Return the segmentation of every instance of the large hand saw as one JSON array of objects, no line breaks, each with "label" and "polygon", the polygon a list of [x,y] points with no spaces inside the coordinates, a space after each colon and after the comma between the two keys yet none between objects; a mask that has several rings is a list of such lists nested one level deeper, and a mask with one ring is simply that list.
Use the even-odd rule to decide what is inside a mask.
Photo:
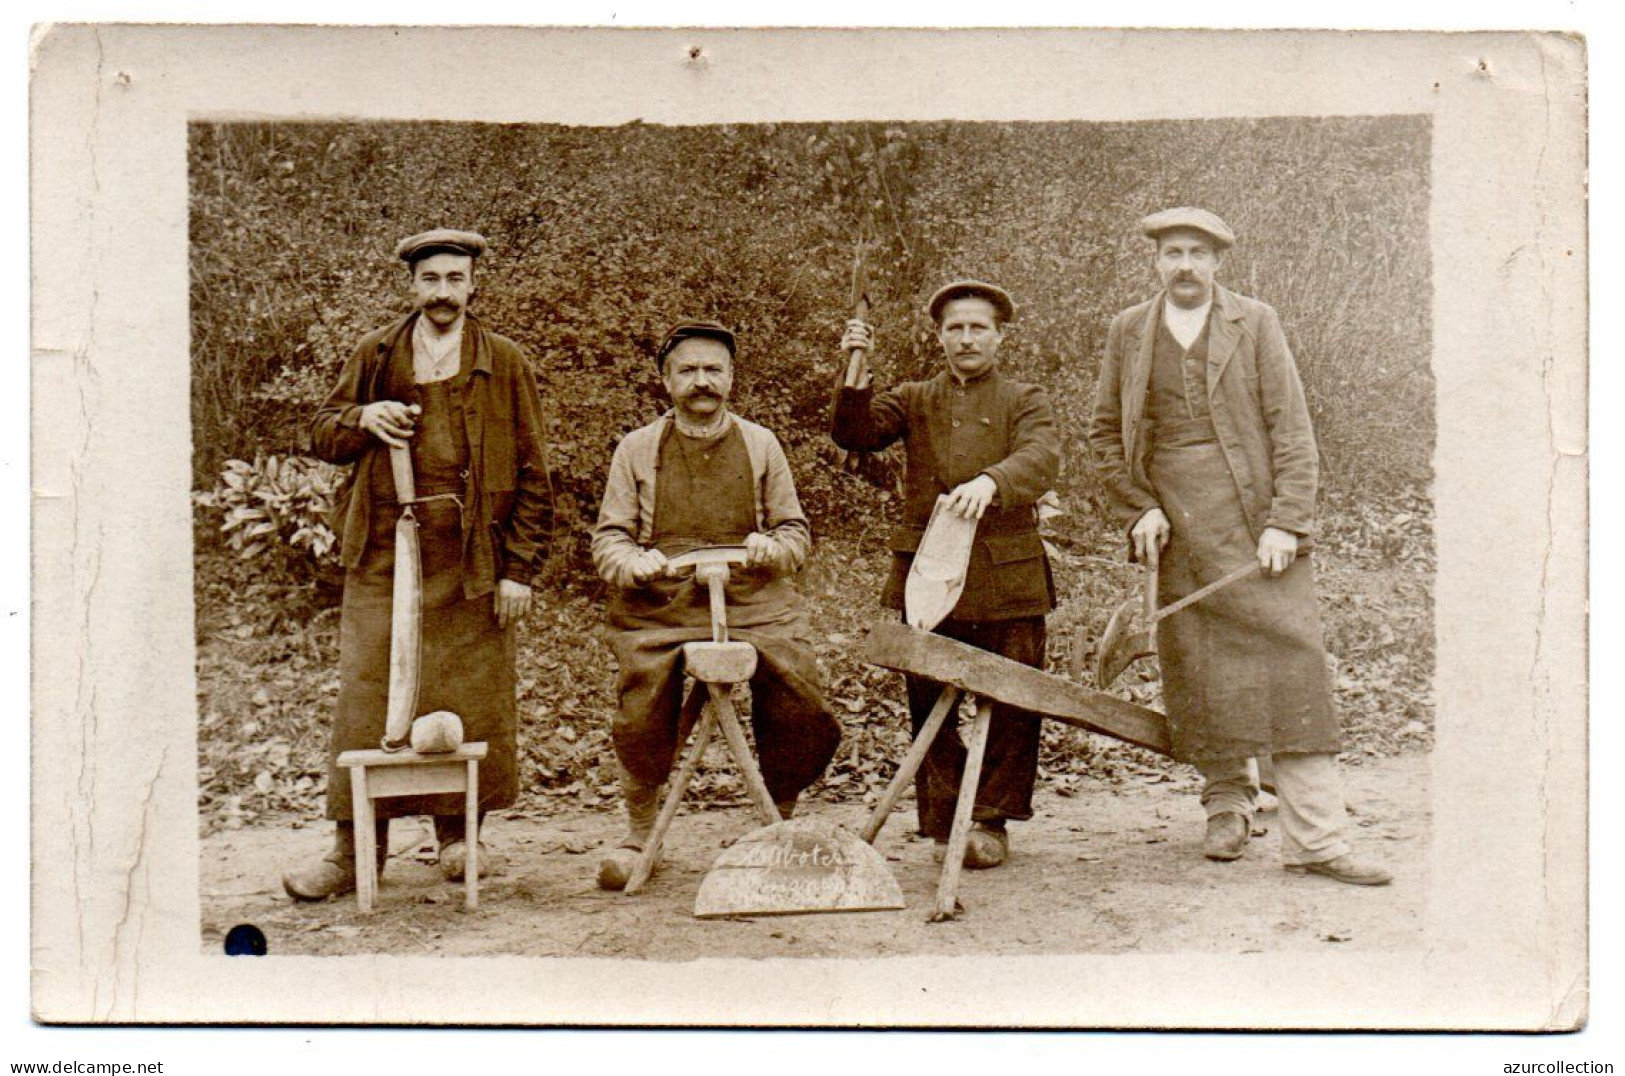
[{"label": "large hand saw", "polygon": [[413,508],[415,493],[410,446],[390,447],[391,468],[401,513],[396,525],[391,622],[391,636],[386,728],[381,746],[386,751],[400,751],[408,746],[419,697],[421,662],[422,575],[419,531]]}]

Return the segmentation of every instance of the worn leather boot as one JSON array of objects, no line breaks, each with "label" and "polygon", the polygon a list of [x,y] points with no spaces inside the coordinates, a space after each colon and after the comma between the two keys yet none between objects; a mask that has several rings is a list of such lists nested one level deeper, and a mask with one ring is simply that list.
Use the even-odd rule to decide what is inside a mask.
[{"label": "worn leather boot", "polygon": [[[447,816],[434,816],[434,823],[438,848],[437,861],[443,877],[452,882],[460,882],[464,880],[467,859],[466,828],[464,817],[460,814]],[[502,862],[488,847],[482,838],[479,843],[479,877],[483,878],[495,873],[499,873]],[[482,836],[485,831],[485,815],[482,811],[479,820],[479,829]]]},{"label": "worn leather boot", "polygon": [[[963,865],[967,869],[976,870],[989,869],[1001,866],[1008,856],[1009,846],[1009,836],[1003,820],[974,823],[968,835]],[[934,840],[932,853],[933,861],[939,863],[946,862],[947,840]]]},{"label": "worn leather boot", "polygon": [[[285,890],[293,899],[301,901],[319,901],[353,892],[357,887],[355,864],[355,834],[353,821],[345,820],[336,823],[333,846],[327,855],[311,867],[284,873],[282,880]],[[388,820],[380,820],[375,824],[378,869],[380,881],[388,854]]]},{"label": "worn leather boot", "polygon": [[1239,859],[1245,852],[1250,836],[1250,821],[1240,814],[1232,811],[1225,811],[1208,818],[1203,847],[1205,858],[1217,861],[1233,861]]},{"label": "worn leather boot", "polygon": [[628,818],[628,831],[619,843],[604,854],[598,865],[597,884],[600,888],[617,891],[624,889],[642,852],[650,839],[661,801],[663,786],[645,786],[623,771],[620,779]]},{"label": "worn leather boot", "polygon": [[1360,859],[1352,854],[1346,854],[1327,861],[1305,864],[1289,864],[1285,868],[1289,873],[1321,875],[1346,884],[1368,886],[1388,885],[1392,880],[1392,874],[1386,869],[1375,863]]}]

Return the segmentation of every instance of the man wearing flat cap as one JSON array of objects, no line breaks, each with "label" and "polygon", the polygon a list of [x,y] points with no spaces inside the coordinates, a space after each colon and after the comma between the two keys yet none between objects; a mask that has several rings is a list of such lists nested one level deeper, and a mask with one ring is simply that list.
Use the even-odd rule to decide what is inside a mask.
[{"label": "man wearing flat cap", "polygon": [[[413,312],[363,337],[313,421],[314,453],[329,462],[352,466],[333,515],[346,571],[340,635],[340,686],[330,743],[326,814],[337,823],[333,849],[316,865],[284,875],[285,889],[298,900],[318,900],[356,888],[351,781],[335,760],[345,750],[378,748],[384,735],[388,691],[395,527],[400,514],[390,461],[390,448],[407,445],[412,462],[422,567],[421,670],[418,714],[447,710],[461,718],[465,739],[489,744],[480,772],[480,810],[511,805],[518,789],[513,628],[530,606],[533,577],[545,558],[554,515],[542,410],[534,377],[518,344],[488,329],[468,309],[475,292],[475,264],[487,242],[473,232],[439,229],[403,239],[395,253],[406,264]],[[380,867],[387,852],[387,817],[434,815],[441,871],[450,880],[461,880],[466,858],[462,793],[378,800]]]},{"label": "man wearing flat cap", "polygon": [[667,559],[704,546],[743,545],[749,561],[726,584],[729,637],[754,644],[759,660],[750,682],[752,724],[763,779],[782,816],[790,818],[801,792],[820,777],[839,744],[841,727],[824,705],[822,679],[793,577],[805,561],[812,541],[784,452],[774,433],[731,412],[728,406],[737,344],[732,332],[716,322],[683,322],[667,333],[655,360],[673,407],[653,422],[625,435],[614,452],[591,546],[595,567],[612,590],[606,616],[618,665],[618,708],[612,731],[628,818],[628,832],[599,863],[598,884],[607,889],[623,889],[650,834],[682,735],[683,643],[711,638],[708,587],[691,577],[669,578]]},{"label": "man wearing flat cap", "polygon": [[1141,228],[1155,245],[1153,260],[1162,288],[1153,298],[1120,313],[1110,325],[1090,435],[1096,466],[1131,546],[1131,557],[1158,566],[1158,604],[1167,605],[1254,559],[1260,570],[1157,624],[1165,704],[1176,758],[1195,764],[1204,776],[1205,856],[1216,861],[1236,860],[1246,851],[1259,781],[1252,759],[1272,758],[1286,870],[1361,885],[1386,884],[1389,873],[1351,853],[1336,758],[1341,734],[1331,695],[1310,559],[1318,474],[1316,444],[1299,376],[1275,309],[1215,284],[1215,276],[1236,236],[1215,214],[1185,206],[1146,217]]},{"label": "man wearing flat cap", "polygon": [[[1057,483],[1060,447],[1049,400],[1041,388],[1006,377],[998,368],[998,351],[1015,309],[1005,290],[981,281],[958,281],[939,289],[926,304],[945,357],[942,370],[929,380],[905,382],[878,394],[867,382],[838,390],[831,429],[834,443],[850,451],[876,452],[901,439],[906,446],[906,475],[901,524],[891,537],[892,569],[881,598],[886,607],[900,611],[910,566],[939,495],[949,496],[948,509],[979,522],[961,597],[936,632],[1034,667],[1044,666],[1047,613],[1056,605],[1052,576],[1037,526],[1036,502]],[[1003,864],[1009,851],[1007,821],[1030,819],[1042,725],[1038,715],[995,703],[964,865],[977,870]],[[915,779],[920,830],[945,850],[967,754],[957,731],[949,725],[936,737]],[[913,730],[916,736],[928,718],[940,686],[911,675],[906,680]],[[849,321],[840,347],[870,349],[874,338],[868,324]]]}]

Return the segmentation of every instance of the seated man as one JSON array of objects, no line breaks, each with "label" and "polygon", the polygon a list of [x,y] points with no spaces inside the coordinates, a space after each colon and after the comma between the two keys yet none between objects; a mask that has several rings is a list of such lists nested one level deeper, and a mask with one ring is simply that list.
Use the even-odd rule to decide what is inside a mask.
[{"label": "seated man", "polygon": [[801,792],[821,775],[838,746],[842,729],[823,704],[822,678],[790,576],[804,563],[811,541],[784,452],[771,431],[733,415],[727,408],[736,344],[733,334],[720,324],[690,321],[671,329],[656,358],[674,409],[624,437],[615,450],[591,545],[595,566],[612,591],[606,616],[618,665],[618,711],[612,731],[629,821],[627,834],[599,863],[598,884],[605,889],[623,889],[652,830],[663,787],[678,751],[683,680],[681,643],[711,638],[707,587],[690,578],[668,577],[667,558],[704,546],[743,545],[749,563],[732,573],[727,590],[730,637],[754,644],[760,657],[751,682],[752,720],[762,776],[782,816],[789,817]]}]

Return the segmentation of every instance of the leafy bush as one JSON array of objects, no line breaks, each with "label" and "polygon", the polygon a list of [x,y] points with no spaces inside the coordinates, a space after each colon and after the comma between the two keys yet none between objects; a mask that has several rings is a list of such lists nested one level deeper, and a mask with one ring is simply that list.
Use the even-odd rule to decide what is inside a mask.
[{"label": "leafy bush", "polygon": [[612,128],[438,123],[194,123],[189,131],[195,481],[208,484],[227,458],[305,452],[309,417],[360,335],[407,311],[405,272],[390,253],[399,236],[438,225],[478,228],[493,244],[477,270],[475,311],[531,355],[552,420],[549,442],[574,569],[585,575],[584,542],[616,440],[666,407],[651,355],[666,327],[679,317],[717,317],[740,333],[735,407],[778,432],[819,535],[860,537],[885,523],[897,461],[870,460],[856,478],[839,470],[825,432],[855,252],[861,240],[878,343],[873,363],[881,385],[934,372],[942,358],[922,304],[941,282],[966,275],[994,279],[1013,292],[1021,311],[1000,357],[1010,372],[1048,388],[1062,426],[1066,459],[1059,494],[1069,513],[1060,529],[1075,538],[1104,528],[1084,437],[1109,319],[1155,289],[1148,242],[1136,230],[1144,213],[1173,204],[1204,204],[1224,217],[1241,236],[1219,279],[1278,308],[1300,366],[1322,449],[1324,485],[1376,499],[1426,485],[1434,435],[1428,242],[1430,126],[1425,116],[1154,121],[1135,123],[834,123]]},{"label": "leafy bush", "polygon": [[281,578],[308,579],[319,569],[337,565],[337,538],[327,523],[342,477],[340,468],[306,457],[257,456],[252,463],[235,458],[227,461],[212,491],[194,494],[197,505],[218,512],[228,547],[242,558]]}]

